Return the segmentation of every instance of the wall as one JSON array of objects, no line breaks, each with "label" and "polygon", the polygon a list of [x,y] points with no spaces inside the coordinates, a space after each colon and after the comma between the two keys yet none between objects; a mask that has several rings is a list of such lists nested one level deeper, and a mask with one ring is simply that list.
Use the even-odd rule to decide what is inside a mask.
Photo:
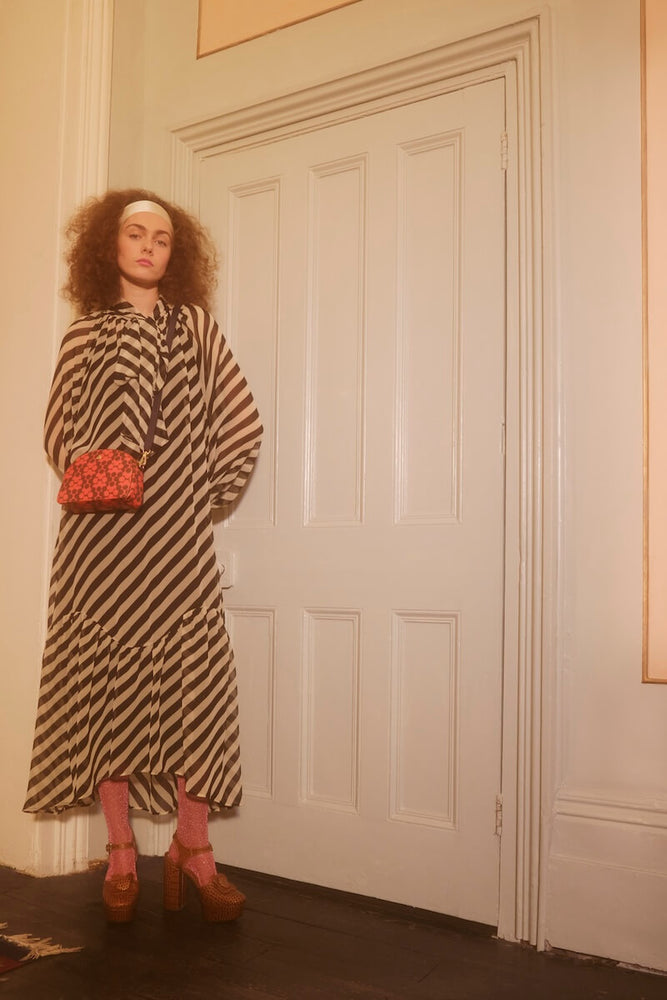
[{"label": "wall", "polygon": [[73,207],[87,195],[106,186],[110,69],[106,54],[110,37],[109,0],[3,0],[0,6],[0,116],[6,141],[0,161],[0,213],[4,224],[0,268],[5,331],[0,347],[0,397],[3,461],[16,475],[6,477],[0,500],[0,523],[3,573],[0,606],[0,787],[4,790],[0,831],[0,862],[43,875],[85,866],[88,855],[88,819],[72,814],[62,819],[38,818],[21,813],[28,773],[45,627],[49,567],[57,520],[56,477],[50,470],[42,449],[42,421],[57,348],[71,313],[58,291],[64,280],[62,226]]},{"label": "wall", "polygon": [[116,0],[113,30],[113,59],[112,68],[113,90],[113,115],[109,153],[109,186],[117,188],[137,186],[143,173],[144,161],[145,94],[144,53],[145,19],[137,15],[138,4],[132,0]]},{"label": "wall", "polygon": [[555,75],[559,105],[557,122],[556,205],[560,242],[557,258],[558,330],[563,352],[562,388],[565,418],[564,458],[562,655],[560,661],[558,721],[561,747],[548,884],[547,937],[555,944],[664,968],[667,964],[663,920],[667,907],[667,787],[665,781],[667,687],[639,684],[642,649],[642,452],[640,131],[638,3],[562,3],[554,20]]},{"label": "wall", "polygon": [[649,359],[647,385],[647,421],[650,431],[647,436],[646,461],[647,490],[646,507],[646,569],[647,583],[646,632],[644,656],[645,677],[667,682],[667,534],[667,519],[663,516],[667,503],[667,412],[663,390],[667,377],[667,338],[663,335],[667,325],[667,288],[663,279],[667,262],[667,187],[665,180],[667,161],[667,134],[662,126],[667,92],[667,6],[662,0],[645,0],[645,54],[646,68],[645,125],[646,134],[645,197],[650,209],[646,217],[645,248],[646,309],[645,352]]},{"label": "wall", "polygon": [[26,7],[7,1],[0,8],[0,110],[4,134],[12,136],[11,155],[5,146],[0,162],[3,232],[1,267],[3,308],[6,324],[1,346],[0,395],[3,461],[6,469],[15,469],[19,477],[11,489],[9,476],[0,498],[0,527],[3,558],[2,595],[0,602],[0,678],[0,785],[3,790],[0,861],[13,865],[32,864],[34,821],[21,813],[32,739],[31,722],[34,715],[44,629],[45,570],[47,559],[47,496],[50,475],[42,454],[41,433],[44,404],[52,369],[54,328],[57,311],[61,118],[67,4],[41,4],[37,31],[26,15]]}]

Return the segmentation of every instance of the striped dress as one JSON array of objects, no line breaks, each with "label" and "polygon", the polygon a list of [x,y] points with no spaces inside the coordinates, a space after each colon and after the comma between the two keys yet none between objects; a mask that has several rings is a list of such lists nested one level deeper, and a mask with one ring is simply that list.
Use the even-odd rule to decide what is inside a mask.
[{"label": "striped dress", "polygon": [[160,298],[152,317],[145,317],[126,303],[75,321],[64,338],[52,386],[45,423],[45,450],[61,472],[79,455],[92,449],[119,447],[140,456],[156,388],[163,388],[152,457],[145,471],[144,504],[137,512],[62,513],[51,575],[48,618],[32,762],[24,811],[53,813],[94,802],[96,785],[105,778],[128,776],[131,807],[162,815],[176,810],[176,775],[184,776],[189,794],[207,799],[212,810],[238,805],[241,795],[237,695],[233,658],[226,630],[211,518],[212,509],[235,503],[257,458],[262,429],[251,393],[213,318],[199,307],[182,305],[168,354],[164,342],[170,307]]}]

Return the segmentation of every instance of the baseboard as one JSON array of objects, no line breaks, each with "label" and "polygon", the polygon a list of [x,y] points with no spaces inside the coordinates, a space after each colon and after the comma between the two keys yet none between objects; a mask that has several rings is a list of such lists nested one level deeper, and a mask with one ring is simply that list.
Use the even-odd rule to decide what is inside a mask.
[{"label": "baseboard", "polygon": [[667,813],[662,802],[632,801],[585,794],[567,794],[557,799],[547,877],[545,937],[550,947],[608,959],[651,970],[667,971],[667,937],[664,931],[664,919],[667,909]]}]

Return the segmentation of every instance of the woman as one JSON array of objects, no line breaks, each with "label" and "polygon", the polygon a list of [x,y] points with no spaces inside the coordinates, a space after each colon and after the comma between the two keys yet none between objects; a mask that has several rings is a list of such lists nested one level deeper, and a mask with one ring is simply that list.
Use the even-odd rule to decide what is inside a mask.
[{"label": "woman", "polygon": [[[78,513],[63,510],[52,569],[48,625],[26,811],[56,813],[100,799],[109,831],[109,863],[102,896],[109,921],[130,921],[137,902],[136,847],[129,823],[129,807],[161,815],[178,810],[177,830],[165,860],[164,903],[171,910],[183,906],[184,875],[197,886],[206,920],[236,919],[245,899],[216,869],[208,836],[208,812],[237,806],[241,798],[235,670],[225,624],[211,518],[212,508],[233,504],[248,480],[258,453],[262,429],[250,390],[207,308],[216,273],[215,249],[197,221],[179,208],[144,190],[113,191],[85,205],[70,222],[69,279],[64,292],[85,316],[72,324],[62,343],[45,419],[45,447],[61,473],[81,454],[99,448],[121,448],[138,458],[142,453],[155,393],[162,391],[151,455],[144,472],[144,501],[138,511]],[[172,307],[177,309],[176,326],[168,349],[164,339]]]}]

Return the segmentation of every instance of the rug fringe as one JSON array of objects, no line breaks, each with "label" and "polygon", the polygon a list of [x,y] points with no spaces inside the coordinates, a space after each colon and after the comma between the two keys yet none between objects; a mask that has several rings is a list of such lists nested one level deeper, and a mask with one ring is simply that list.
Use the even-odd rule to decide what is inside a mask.
[{"label": "rug fringe", "polygon": [[[28,934],[5,935],[1,933],[0,938],[21,947],[28,949],[28,953],[19,961],[25,962],[49,956],[82,951],[82,947],[65,947],[54,943],[51,938],[38,938]],[[0,922],[0,930],[6,929],[8,925]]]}]

